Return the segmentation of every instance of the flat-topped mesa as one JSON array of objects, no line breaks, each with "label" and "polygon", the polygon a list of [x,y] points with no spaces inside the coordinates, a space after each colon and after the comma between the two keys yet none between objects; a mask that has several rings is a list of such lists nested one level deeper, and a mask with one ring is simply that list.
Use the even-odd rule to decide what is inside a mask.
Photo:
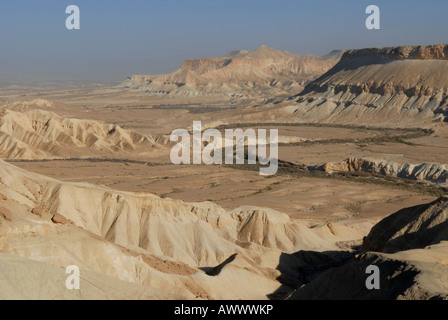
[{"label": "flat-topped mesa", "polygon": [[373,55],[380,56],[391,59],[448,59],[448,44],[438,44],[440,45],[412,46],[386,47],[387,48],[371,48],[352,50],[347,50],[343,55],[340,62],[351,59],[358,57],[363,57]]},{"label": "flat-topped mesa", "polygon": [[372,48],[346,51],[339,62],[330,70],[315,80],[307,84],[304,90],[297,95],[287,99],[298,103],[297,108],[290,107],[289,111],[305,121],[321,121],[370,124],[374,121],[382,123],[390,122],[417,123],[436,121],[445,121],[448,117],[448,45],[434,45],[432,46],[408,46],[384,48]]},{"label": "flat-topped mesa", "polygon": [[350,50],[345,52],[340,60],[334,67],[317,79],[307,85],[301,95],[314,91],[324,92],[333,87],[336,92],[347,91],[359,94],[365,92],[384,95],[399,93],[403,93],[408,96],[430,96],[448,90],[448,79],[446,75],[448,70],[448,45],[435,45],[431,46],[411,46]]},{"label": "flat-topped mesa", "polygon": [[326,56],[321,57],[309,55],[296,55],[286,51],[279,51],[266,46],[262,46],[254,51],[242,50],[232,51],[225,56],[210,58],[193,59],[185,60],[177,70],[169,74],[155,75],[134,75],[123,83],[123,87],[139,90],[145,90],[149,94],[211,95],[215,94],[252,96],[260,94],[264,94],[270,97],[274,95],[300,91],[305,84],[327,71],[336,64],[343,52],[333,52]]}]

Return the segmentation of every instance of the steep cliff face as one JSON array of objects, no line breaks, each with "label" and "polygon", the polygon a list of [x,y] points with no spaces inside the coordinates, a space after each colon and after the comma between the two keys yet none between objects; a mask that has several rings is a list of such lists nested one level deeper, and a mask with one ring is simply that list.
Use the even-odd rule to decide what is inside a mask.
[{"label": "steep cliff face", "polygon": [[260,93],[273,94],[293,93],[301,90],[305,84],[327,71],[336,64],[343,52],[333,52],[329,56],[319,57],[310,55],[298,56],[285,51],[280,51],[263,46],[253,51],[242,50],[238,51],[233,51],[222,57],[187,60],[183,62],[179,69],[172,73],[161,75],[135,75],[130,77],[123,83],[123,87],[146,90],[148,94],[210,95],[215,94],[252,96]]},{"label": "steep cliff face", "polygon": [[345,52],[344,57],[340,60],[342,61],[356,57],[370,56],[372,53],[378,56],[393,59],[448,59],[448,44],[441,44],[439,45],[417,46],[402,46],[398,47],[376,48],[371,48],[355,50],[349,50]]},{"label": "steep cliff face", "polygon": [[448,100],[447,96],[448,88],[448,45],[434,45],[432,46],[412,46],[376,49],[366,49],[346,51],[338,64],[322,76],[307,85],[301,93],[290,98],[296,105],[288,110],[301,119],[335,122],[368,123],[375,121],[389,123],[398,121],[407,122],[446,121],[448,114]]}]

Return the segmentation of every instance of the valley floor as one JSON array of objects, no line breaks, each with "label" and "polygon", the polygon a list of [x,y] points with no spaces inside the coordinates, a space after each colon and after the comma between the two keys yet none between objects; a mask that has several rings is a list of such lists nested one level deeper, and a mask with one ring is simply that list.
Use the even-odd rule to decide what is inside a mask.
[{"label": "valley floor", "polygon": [[[99,120],[142,135],[168,134],[175,128],[191,129],[193,120],[200,120],[213,128],[277,128],[284,141],[279,148],[280,170],[276,176],[261,176],[252,167],[233,165],[172,165],[169,159],[170,146],[158,141],[153,151],[142,154],[99,149],[92,153],[83,148],[74,158],[70,156],[41,159],[5,159],[0,166],[1,189],[0,222],[0,283],[5,284],[8,276],[17,279],[29,269],[46,274],[55,273],[49,288],[41,289],[32,279],[24,278],[39,294],[30,294],[29,298],[60,296],[64,298],[122,298],[111,293],[119,287],[128,298],[251,299],[315,298],[322,294],[317,287],[324,279],[333,277],[327,271],[348,261],[343,267],[354,273],[355,256],[360,265],[376,261],[392,274],[395,269],[387,261],[406,261],[396,267],[411,268],[409,260],[426,261],[419,251],[398,257],[363,252],[361,244],[373,226],[384,218],[401,209],[433,202],[446,192],[446,184],[432,182],[433,171],[426,169],[405,179],[392,169],[351,168],[333,164],[355,158],[389,162],[394,169],[399,164],[432,164],[443,169],[448,157],[448,126],[438,123],[430,128],[388,128],[345,125],[296,124],[250,121],[249,111],[257,102],[232,103],[214,98],[169,99],[126,96],[115,90],[94,92],[63,91],[43,93],[38,97],[26,92],[26,99],[41,98],[63,102],[64,108],[46,107],[42,108],[69,118]],[[58,270],[68,264],[78,264],[86,273],[85,279],[90,285],[77,297],[53,287],[64,277]],[[387,291],[388,298],[406,298],[430,296],[444,297],[448,283],[435,284],[425,278],[418,278],[418,290],[410,285],[401,292]],[[445,260],[437,270],[419,262],[420,274],[443,273],[447,265]],[[13,286],[6,290],[14,297],[24,297],[24,289]],[[431,251],[437,257],[446,253],[446,241]],[[27,144],[28,134],[6,133]],[[235,122],[235,114],[245,114],[241,122]],[[330,172],[324,168],[328,163],[338,170]],[[8,100],[25,94],[9,93]],[[411,272],[407,276],[411,281],[415,275]],[[225,260],[236,254],[236,259]]]}]

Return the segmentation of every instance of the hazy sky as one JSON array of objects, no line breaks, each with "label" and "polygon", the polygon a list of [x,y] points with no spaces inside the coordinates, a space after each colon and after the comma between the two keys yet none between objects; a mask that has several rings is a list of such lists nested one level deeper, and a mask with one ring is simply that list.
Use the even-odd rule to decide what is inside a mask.
[{"label": "hazy sky", "polygon": [[[219,56],[236,49],[254,49],[264,44],[277,49],[299,54],[308,53],[322,55],[334,49],[342,49],[402,45],[447,43],[448,20],[446,16],[448,9],[448,0],[429,0],[425,1],[401,0],[369,1],[357,0],[149,0],[15,0],[0,0],[0,83],[29,79],[105,81],[119,82],[132,74],[156,74],[174,71],[184,59]],[[365,9],[370,4],[378,5],[381,10],[381,30],[367,30],[365,26]],[[81,29],[68,31],[65,27],[66,14],[64,9],[71,4],[77,5],[81,12]]]}]

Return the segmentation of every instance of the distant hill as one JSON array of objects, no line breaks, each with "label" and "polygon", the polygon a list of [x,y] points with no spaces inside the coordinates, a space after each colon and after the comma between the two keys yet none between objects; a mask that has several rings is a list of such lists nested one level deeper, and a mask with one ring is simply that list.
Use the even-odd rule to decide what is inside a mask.
[{"label": "distant hill", "polygon": [[122,85],[122,87],[139,90],[144,90],[149,94],[211,95],[250,96],[261,94],[271,95],[288,93],[292,94],[301,91],[304,85],[327,71],[337,63],[343,51],[335,51],[325,56],[321,57],[310,55],[296,55],[286,51],[279,51],[264,45],[254,51],[242,50],[232,51],[221,57],[185,60],[177,71],[168,74],[158,75],[134,75],[128,78]]},{"label": "distant hill", "polygon": [[141,154],[154,151],[154,148],[165,145],[168,141],[166,137],[159,135],[145,135],[132,131],[124,129],[117,125],[91,120],[67,118],[50,111],[55,109],[63,110],[69,107],[64,104],[41,99],[30,101],[0,104],[0,157],[11,159],[46,159],[94,156],[98,156],[104,153],[119,153],[123,155],[136,154]]}]

